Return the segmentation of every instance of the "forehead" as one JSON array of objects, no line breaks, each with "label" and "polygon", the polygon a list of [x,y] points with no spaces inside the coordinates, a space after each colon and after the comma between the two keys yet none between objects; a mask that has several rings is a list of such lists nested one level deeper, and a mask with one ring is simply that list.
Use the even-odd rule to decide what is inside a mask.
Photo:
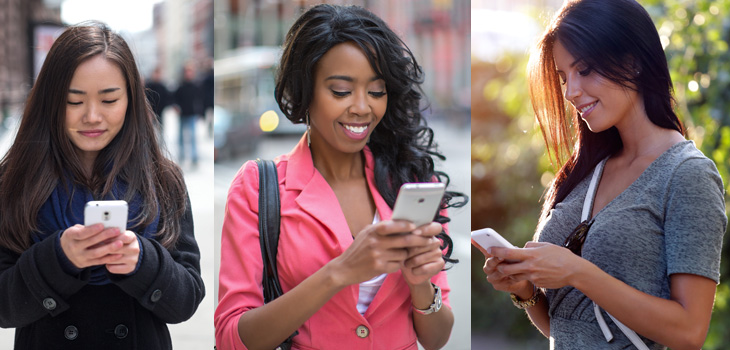
[{"label": "forehead", "polygon": [[370,78],[376,75],[362,49],[356,44],[352,42],[346,42],[334,46],[322,56],[316,66],[316,76],[319,78],[325,78],[332,75],[343,75],[353,77],[361,76]]},{"label": "forehead", "polygon": [[559,70],[564,70],[569,68],[576,62],[576,58],[571,54],[559,40],[556,40],[553,45],[552,52],[554,60],[556,65]]},{"label": "forehead", "polygon": [[98,55],[82,62],[75,70],[70,85],[71,88],[77,88],[83,90],[89,90],[96,91],[96,88],[103,89],[112,86],[126,86],[126,80],[119,66],[115,63],[107,59],[102,55]]}]

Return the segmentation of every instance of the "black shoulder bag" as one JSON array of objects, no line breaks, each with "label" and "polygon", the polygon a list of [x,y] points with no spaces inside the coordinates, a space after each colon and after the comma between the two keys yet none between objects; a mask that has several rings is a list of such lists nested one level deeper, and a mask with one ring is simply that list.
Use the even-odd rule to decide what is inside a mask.
[{"label": "black shoulder bag", "polygon": [[[277,259],[278,243],[280,231],[280,205],[278,179],[276,168],[274,161],[257,159],[256,161],[259,171],[259,225],[260,241],[263,264],[263,289],[264,303],[269,303],[283,294],[278,276],[277,265]],[[276,350],[287,350],[291,349],[293,337],[299,333],[296,331],[277,347]]]}]

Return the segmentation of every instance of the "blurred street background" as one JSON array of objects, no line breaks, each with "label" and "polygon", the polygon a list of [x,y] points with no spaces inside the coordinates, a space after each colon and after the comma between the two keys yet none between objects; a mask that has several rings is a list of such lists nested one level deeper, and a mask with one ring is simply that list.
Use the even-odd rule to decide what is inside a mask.
[{"label": "blurred street background", "polygon": [[[523,246],[534,234],[541,206],[541,196],[557,170],[547,157],[544,142],[536,124],[529,100],[526,67],[530,49],[563,0],[472,0],[471,93],[472,98],[471,135],[472,228],[492,227],[515,245]],[[687,135],[705,155],[714,160],[726,185],[726,202],[730,181],[730,54],[728,50],[730,1],[684,0],[639,0],[652,17],[665,50],[675,90],[676,110],[687,129]],[[507,293],[497,292],[486,281],[482,270],[484,258],[477,249],[472,249],[472,348],[481,350],[494,349],[548,349],[548,341],[529,322],[523,311],[514,308]],[[726,231],[721,271],[721,282],[718,287],[710,330],[703,349],[727,349],[730,342],[730,286],[730,261],[728,251],[730,236]]]},{"label": "blurred street background", "polygon": [[[0,155],[4,155],[13,140],[26,97],[54,40],[67,26],[90,20],[103,21],[125,38],[135,56],[139,70],[147,83],[156,82],[158,92],[148,97],[158,107],[169,157],[177,161],[183,170],[191,201],[195,225],[195,235],[201,251],[201,268],[207,294],[193,317],[188,321],[169,327],[175,349],[195,350],[213,348],[214,336],[212,319],[214,294],[213,281],[213,199],[211,195],[213,176],[212,102],[206,103],[203,91],[212,91],[213,21],[213,0],[137,0],[115,1],[77,0],[0,0]],[[186,130],[184,145],[190,146],[190,125],[194,125],[194,133],[197,143],[197,159],[181,157],[178,136],[180,132],[180,101],[174,100],[175,92],[183,81],[183,66],[189,65],[193,74],[188,83],[198,89],[194,118]],[[0,329],[0,348],[10,348],[14,340],[14,329]],[[159,74],[153,74],[158,67]]]},{"label": "blurred street background", "polygon": [[[292,125],[278,108],[274,98],[274,73],[284,36],[295,19],[307,8],[322,1],[267,1],[263,0],[243,1],[215,0],[215,7],[215,97],[216,101],[214,126],[216,155],[215,174],[215,216],[216,256],[219,251],[220,237],[226,198],[228,188],[237,171],[246,160],[259,158],[272,159],[291,150],[305,130],[304,125]],[[445,162],[437,163],[437,167],[450,175],[453,190],[470,193],[468,149],[470,119],[469,68],[470,4],[468,0],[419,0],[407,1],[365,0],[361,1],[333,1],[338,4],[353,4],[367,8],[383,19],[404,41],[414,53],[425,74],[424,91],[430,105],[425,114],[434,130],[436,141],[447,158]],[[450,232],[455,244],[453,256],[461,260],[448,273],[452,290],[450,298],[456,319],[450,340],[445,349],[470,349],[471,308],[469,303],[470,287],[469,269],[470,263],[469,233],[470,210],[468,206],[451,211]]]}]

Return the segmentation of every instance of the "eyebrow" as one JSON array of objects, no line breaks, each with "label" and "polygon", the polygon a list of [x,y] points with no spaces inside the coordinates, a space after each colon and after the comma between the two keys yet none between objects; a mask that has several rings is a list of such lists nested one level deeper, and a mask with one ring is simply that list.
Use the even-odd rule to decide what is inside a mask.
[{"label": "eyebrow", "polygon": [[[350,82],[354,82],[354,80],[352,77],[343,75],[333,75],[326,78],[325,77],[325,81],[332,80],[342,80]],[[376,76],[373,77],[369,79],[369,82],[380,80],[383,78]]]},{"label": "eyebrow", "polygon": [[[102,89],[104,90],[99,90],[98,94],[105,94],[110,93],[121,89],[118,87],[111,87],[113,88]],[[73,89],[69,89],[69,93],[76,94],[86,95],[86,92],[81,90]]]},{"label": "eyebrow", "polygon": [[[578,64],[580,61],[584,61],[582,60],[584,59],[580,58],[572,62],[569,66],[569,68],[571,68]],[[555,67],[556,71],[561,72],[563,72],[556,65]]]}]

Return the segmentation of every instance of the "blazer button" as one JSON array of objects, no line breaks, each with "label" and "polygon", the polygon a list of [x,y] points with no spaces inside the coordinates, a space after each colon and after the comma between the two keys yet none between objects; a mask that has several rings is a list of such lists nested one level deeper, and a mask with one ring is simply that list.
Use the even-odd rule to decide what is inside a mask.
[{"label": "blazer button", "polygon": [[114,332],[115,336],[119,339],[121,339],[125,338],[128,334],[129,332],[128,327],[122,324],[116,326]]},{"label": "blazer button", "polygon": [[52,298],[48,297],[50,298],[45,298],[42,303],[44,308],[45,308],[48,310],[54,310],[57,306],[57,305],[56,301]]},{"label": "blazer button", "polygon": [[363,325],[361,325],[356,328],[356,333],[358,337],[363,338],[364,338],[368,337],[369,333],[369,329],[365,326]]},{"label": "blazer button", "polygon": [[162,291],[158,289],[154,290],[150,298],[150,299],[152,302],[156,302],[160,300],[162,295]]},{"label": "blazer button", "polygon": [[78,329],[74,326],[69,326],[65,328],[64,333],[65,338],[69,340],[75,340],[78,336]]}]

